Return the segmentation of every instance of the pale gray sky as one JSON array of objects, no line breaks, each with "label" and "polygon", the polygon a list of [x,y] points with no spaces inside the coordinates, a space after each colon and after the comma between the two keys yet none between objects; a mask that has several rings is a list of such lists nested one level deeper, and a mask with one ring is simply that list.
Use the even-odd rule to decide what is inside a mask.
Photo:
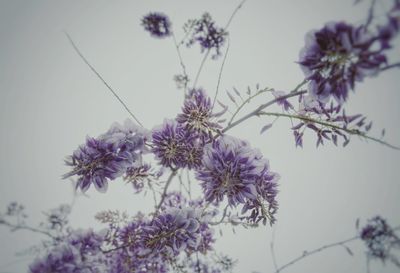
[{"label": "pale gray sky", "polygon": [[[180,109],[182,95],[172,80],[173,76],[181,71],[172,41],[152,39],[140,26],[140,18],[150,11],[162,11],[170,17],[177,36],[182,37],[181,25],[188,19],[199,17],[206,10],[223,26],[238,2],[225,0],[117,1],[98,0],[94,1],[41,1],[0,0],[0,7],[0,152],[0,206],[4,208],[10,201],[16,200],[25,204],[34,223],[40,220],[42,211],[72,199],[72,190],[69,181],[62,181],[60,176],[69,170],[63,165],[63,159],[85,140],[86,135],[96,136],[108,129],[113,121],[123,122],[128,116],[126,112],[75,53],[61,31],[67,30],[90,61],[115,89],[146,127],[150,128],[162,122],[164,118],[173,118]],[[400,152],[354,138],[346,149],[330,145],[316,150],[314,135],[306,135],[304,149],[295,149],[288,120],[280,120],[261,137],[258,130],[269,121],[254,119],[231,131],[232,135],[247,139],[269,159],[272,169],[281,174],[278,219],[275,229],[277,261],[281,265],[307,250],[354,235],[356,218],[366,219],[380,213],[392,224],[399,225]],[[367,4],[354,7],[351,0],[332,1],[326,0],[249,0],[239,12],[230,27],[230,48],[221,83],[220,101],[228,101],[224,91],[234,86],[243,92],[249,84],[254,87],[257,83],[281,90],[290,90],[303,80],[302,70],[296,64],[299,50],[303,47],[305,33],[329,21],[344,20],[355,22],[365,19]],[[363,113],[374,122],[374,134],[379,136],[381,128],[386,128],[386,140],[400,145],[400,89],[399,70],[392,70],[358,85],[355,94],[351,94],[347,107],[347,113]],[[269,226],[252,230],[237,229],[234,235],[230,228],[223,228],[224,236],[218,239],[215,248],[239,260],[235,272],[272,272],[273,268],[269,246],[272,230]],[[88,192],[89,198],[78,198],[71,217],[73,226],[101,228],[92,216],[100,210],[109,208],[125,210],[133,214],[138,210],[151,210],[152,201],[150,196],[134,195],[129,185],[125,185],[121,179],[111,182],[107,194],[101,194],[92,189]],[[366,272],[363,244],[353,243],[354,257],[349,256],[344,249],[333,249],[309,258],[290,268],[285,272]],[[12,233],[0,226],[0,272],[25,272],[31,257],[16,263],[8,264],[19,259],[15,254],[41,240],[38,235],[24,232]],[[214,95],[221,59],[207,62],[198,84]],[[198,47],[183,51],[183,57],[192,79],[202,59]],[[371,263],[371,272],[397,272],[395,266]],[[380,5],[387,6],[391,1],[378,1]],[[398,46],[393,59],[400,55]]]}]

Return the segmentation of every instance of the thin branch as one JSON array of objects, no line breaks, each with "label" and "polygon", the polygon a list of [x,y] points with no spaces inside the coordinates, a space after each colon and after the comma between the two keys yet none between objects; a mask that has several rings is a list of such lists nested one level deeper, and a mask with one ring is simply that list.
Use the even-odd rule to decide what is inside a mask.
[{"label": "thin branch", "polygon": [[270,91],[273,89],[266,88],[264,89],[259,91],[254,94],[255,95],[250,96],[245,100],[242,103],[236,110],[232,115],[232,116],[228,123],[228,127],[231,124],[236,116],[245,105],[251,101],[251,100],[259,95],[268,91]]},{"label": "thin branch", "polygon": [[372,0],[371,3],[368,14],[367,20],[365,25],[366,29],[370,24],[372,21],[374,17],[374,10],[376,2],[376,0]]},{"label": "thin branch", "polygon": [[24,225],[15,225],[5,221],[4,219],[0,224],[2,224],[12,229],[11,230],[11,231],[22,230],[27,230],[35,233],[39,233],[47,236],[57,241],[59,238],[46,231]]},{"label": "thin branch", "polygon": [[64,31],[65,34],[70,43],[76,52],[80,57],[88,66],[92,71],[103,83],[114,96],[123,106],[125,109],[140,126],[143,127],[142,123],[137,119],[135,115],[131,112],[127,106],[117,94],[113,89],[104,79],[99,73],[89,62],[81,52],[75,43],[72,39],[68,32]]},{"label": "thin branch", "polygon": [[272,259],[275,271],[279,270],[278,269],[278,267],[276,257],[274,245],[275,243],[275,234],[276,224],[272,231],[272,236],[270,244],[270,247]]},{"label": "thin branch", "polygon": [[154,215],[157,215],[164,201],[167,194],[167,191],[173,179],[177,173],[177,170],[173,169],[170,175],[167,180],[162,193],[161,198],[156,208]]},{"label": "thin branch", "polygon": [[304,251],[303,254],[294,259],[282,266],[278,268],[275,272],[275,273],[279,273],[280,272],[284,269],[290,266],[307,257],[320,252],[327,249],[338,246],[342,246],[346,244],[347,243],[351,242],[360,238],[360,236],[354,236],[354,237],[341,241],[335,243],[329,244],[323,246],[318,248],[311,251]]},{"label": "thin branch", "polygon": [[218,225],[222,223],[223,223],[224,220],[226,216],[228,207],[229,207],[229,204],[227,204],[223,211],[223,214],[220,220],[216,222],[209,222],[210,225]]},{"label": "thin branch", "polygon": [[211,110],[212,109],[213,111],[215,103],[218,95],[220,83],[222,76],[222,74],[226,59],[229,51],[230,43],[229,39],[228,37],[228,42],[226,51],[224,57],[223,61],[220,68],[218,79],[216,90],[213,100],[212,106]]},{"label": "thin branch", "polygon": [[400,150],[400,147],[395,146],[380,139],[373,137],[367,135],[357,130],[350,129],[346,128],[327,122],[311,118],[306,116],[281,113],[269,112],[260,112],[259,115],[263,115],[279,117],[286,117],[288,118],[301,120],[305,122],[314,123],[322,125],[328,127],[339,130],[341,130],[351,135],[356,135],[366,139],[368,139],[381,144],[385,146],[389,147],[393,149]]},{"label": "thin branch", "polygon": [[[176,38],[173,32],[172,31],[172,36],[174,44],[179,60],[182,70],[184,76],[187,80],[189,79],[186,71],[186,67],[183,61],[183,59],[178,45],[177,42]],[[185,81],[184,92],[186,98],[187,81]]]},{"label": "thin branch", "polygon": [[400,62],[396,63],[394,63],[386,66],[380,69],[381,71],[385,71],[393,68],[400,68]]},{"label": "thin branch", "polygon": [[196,75],[193,85],[193,90],[196,87],[197,83],[198,80],[205,63],[211,50],[209,49],[208,49],[202,60],[202,61]]},{"label": "thin branch", "polygon": [[242,7],[247,0],[244,0],[240,2],[240,3],[235,9],[231,15],[224,29],[226,30],[228,28],[236,14]]},{"label": "thin branch", "polygon": [[287,99],[292,97],[299,96],[306,93],[308,91],[303,90],[301,91],[292,92],[288,94],[275,99],[268,102],[259,106],[258,108],[248,114],[236,121],[232,123],[222,130],[222,134],[229,130],[238,125],[244,121],[254,116],[258,116],[262,111],[264,109],[284,99]]}]

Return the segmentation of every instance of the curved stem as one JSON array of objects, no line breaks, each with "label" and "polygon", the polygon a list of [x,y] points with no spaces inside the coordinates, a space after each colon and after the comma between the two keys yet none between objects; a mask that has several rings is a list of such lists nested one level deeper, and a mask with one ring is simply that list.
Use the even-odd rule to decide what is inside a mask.
[{"label": "curved stem", "polygon": [[393,68],[400,68],[400,62],[396,63],[394,63],[386,66],[380,69],[381,71],[385,71]]},{"label": "curved stem", "polygon": [[267,112],[260,112],[259,115],[263,115],[279,117],[285,117],[293,119],[297,119],[305,122],[314,123],[329,127],[335,129],[343,131],[351,135],[356,135],[373,141],[381,144],[385,146],[389,147],[393,149],[400,150],[400,147],[395,146],[380,139],[373,137],[367,135],[357,130],[354,130],[342,127],[328,122],[322,121],[305,116],[288,114],[283,113]]},{"label": "curved stem", "polygon": [[230,44],[229,37],[228,39],[228,43],[226,51],[224,57],[223,61],[220,68],[218,79],[216,90],[213,100],[211,110],[215,109],[214,108],[215,103],[218,95],[220,83],[222,76],[222,74],[226,59],[229,51]]},{"label": "curved stem", "polygon": [[354,237],[341,241],[334,243],[328,244],[318,248],[311,251],[304,251],[303,254],[294,259],[282,266],[278,268],[275,272],[275,273],[279,273],[280,272],[284,269],[290,266],[307,257],[327,249],[338,246],[342,246],[350,242],[360,238],[360,236],[354,236]]},{"label": "curved stem", "polygon": [[206,61],[210,52],[210,49],[208,49],[202,60],[202,61],[196,75],[193,85],[193,90],[196,87],[199,77]]},{"label": "curved stem", "polygon": [[142,123],[141,123],[122,100],[113,89],[89,62],[81,52],[68,33],[69,32],[64,31],[65,34],[70,43],[76,52],[80,57],[88,66],[92,71],[103,83],[114,96],[123,106],[125,109],[140,126],[143,127]]},{"label": "curved stem", "polygon": [[244,121],[254,116],[258,116],[264,109],[284,99],[287,99],[292,97],[299,96],[306,93],[308,91],[303,90],[302,91],[298,91],[292,92],[288,94],[275,99],[268,102],[259,106],[258,108],[248,114],[236,121],[232,123],[222,130],[222,134],[229,130],[238,125]]},{"label": "curved stem", "polygon": [[156,208],[155,214],[153,215],[157,215],[164,201],[167,194],[167,191],[173,179],[177,173],[177,170],[175,169],[173,169],[170,175],[167,180],[162,193],[161,198]]},{"label": "curved stem", "polygon": [[11,231],[22,230],[27,230],[35,233],[39,233],[47,236],[57,241],[57,240],[61,239],[59,238],[46,231],[24,225],[15,225],[10,223],[3,220],[0,224],[2,224],[12,229],[11,230]]}]

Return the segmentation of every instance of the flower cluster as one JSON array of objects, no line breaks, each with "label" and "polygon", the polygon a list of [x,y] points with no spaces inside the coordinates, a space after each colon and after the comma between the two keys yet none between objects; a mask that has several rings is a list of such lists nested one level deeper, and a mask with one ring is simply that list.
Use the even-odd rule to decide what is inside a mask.
[{"label": "flower cluster", "polygon": [[372,258],[376,258],[382,260],[383,262],[388,259],[392,261],[396,261],[400,267],[400,264],[392,254],[391,251],[394,248],[400,249],[400,238],[397,237],[390,226],[387,224],[386,220],[379,216],[377,216],[367,221],[367,226],[363,227],[360,233],[361,240],[363,240],[368,248],[367,255]]},{"label": "flower cluster", "polygon": [[204,13],[200,20],[191,20],[186,24],[185,28],[193,34],[187,44],[188,47],[196,43],[199,43],[202,52],[207,51],[214,49],[216,51],[212,58],[217,58],[221,54],[220,49],[224,45],[226,38],[228,34],[224,29],[216,26],[214,21],[209,13]]},{"label": "flower cluster", "polygon": [[153,37],[160,38],[164,38],[171,35],[171,29],[170,31],[171,24],[167,16],[161,13],[157,12],[153,12],[143,17],[142,21],[142,25],[146,31],[148,31]]},{"label": "flower cluster", "polygon": [[259,151],[251,148],[248,142],[232,137],[224,135],[216,140],[215,142],[206,146],[203,159],[203,167],[197,171],[196,176],[201,183],[205,196],[205,200],[217,203],[221,202],[226,195],[228,200],[228,204],[233,207],[243,203],[243,214],[250,210],[251,214],[246,219],[252,222],[257,222],[268,219],[274,223],[274,215],[277,209],[277,203],[275,199],[277,192],[277,183],[278,175],[270,171],[268,162]]},{"label": "flower cluster", "polygon": [[152,130],[152,141],[153,147],[152,152],[155,154],[161,165],[173,168],[182,168],[186,167],[190,169],[197,169],[201,167],[201,162],[203,154],[203,150],[205,143],[212,141],[214,132],[219,132],[220,127],[218,123],[212,120],[216,117],[212,112],[212,107],[210,99],[203,90],[199,89],[191,90],[185,101],[182,109],[182,113],[178,114],[175,120],[165,120],[163,124]]},{"label": "flower cluster", "polygon": [[73,170],[63,176],[64,179],[75,175],[79,177],[75,186],[85,192],[93,183],[98,191],[105,192],[107,189],[108,181],[114,179],[123,175],[128,168],[141,163],[141,156],[145,149],[145,141],[147,138],[147,134],[131,122],[127,120],[123,127],[116,123],[104,134],[96,138],[88,137],[85,144],[81,145],[66,161],[67,166],[72,166]]},{"label": "flower cluster", "polygon": [[300,63],[305,75],[309,81],[309,90],[310,94],[322,102],[327,102],[332,96],[338,103],[342,103],[347,99],[349,90],[354,90],[355,82],[362,81],[365,77],[376,75],[387,61],[386,57],[383,53],[384,47],[376,48],[376,41],[383,38],[381,35],[372,35],[365,26],[355,26],[342,22],[336,23],[329,23],[319,30],[310,32],[306,37],[306,44],[300,54]]},{"label": "flower cluster", "polygon": [[105,265],[106,257],[101,251],[101,246],[103,242],[104,238],[90,230],[86,231],[79,230],[75,231],[62,242],[54,248],[42,258],[38,259],[30,266],[29,271],[31,273],[51,273],[55,272],[66,273],[73,273],[77,272],[88,273],[101,273],[106,271]]}]

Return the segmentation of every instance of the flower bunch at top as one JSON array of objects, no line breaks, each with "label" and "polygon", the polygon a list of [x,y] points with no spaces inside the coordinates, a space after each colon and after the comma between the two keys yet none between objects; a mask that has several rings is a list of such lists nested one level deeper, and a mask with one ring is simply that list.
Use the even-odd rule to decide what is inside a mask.
[{"label": "flower bunch at top", "polygon": [[268,217],[271,222],[275,221],[273,216],[277,209],[277,203],[275,199],[277,192],[277,183],[278,175],[270,171],[268,162],[259,151],[251,148],[248,142],[232,137],[224,135],[219,138],[213,143],[206,145],[203,160],[203,167],[197,171],[196,176],[201,182],[206,201],[218,203],[227,197],[229,205],[234,207],[239,204],[243,204],[243,214],[250,210],[251,214],[245,218],[250,221],[257,222],[263,219],[264,223]]},{"label": "flower bunch at top", "polygon": [[147,133],[127,119],[124,126],[116,123],[104,134],[96,138],[87,138],[86,143],[82,145],[69,156],[65,162],[74,169],[63,176],[64,179],[75,175],[79,177],[75,186],[85,192],[93,183],[98,191],[104,192],[107,190],[108,180],[112,180],[124,174],[126,170],[130,167],[141,163],[141,156],[143,152],[146,152],[145,141],[148,137]]},{"label": "flower bunch at top", "polygon": [[190,20],[187,24],[188,31],[192,31],[192,35],[190,39],[187,44],[187,46],[190,46],[197,42],[200,44],[201,50],[202,52],[214,49],[216,51],[212,58],[217,58],[221,54],[220,49],[224,45],[226,38],[228,34],[224,29],[216,26],[214,21],[209,13],[204,13],[200,20]]},{"label": "flower bunch at top", "polygon": [[30,265],[29,270],[30,273],[51,273],[55,272],[66,273],[74,273],[78,272],[87,273],[99,273],[106,272],[106,257],[102,252],[100,246],[102,245],[104,238],[90,230],[86,231],[77,230],[71,233],[69,237],[54,248],[49,253],[43,257],[34,261],[32,265]]},{"label": "flower bunch at top", "polygon": [[367,246],[368,250],[367,255],[372,258],[377,258],[383,261],[389,258],[394,262],[395,258],[391,253],[392,248],[400,248],[400,240],[395,234],[392,229],[382,217],[377,216],[367,221],[367,226],[363,227],[360,233],[361,240],[363,240]]},{"label": "flower bunch at top", "polygon": [[306,43],[300,54],[300,63],[305,75],[309,81],[309,90],[310,94],[322,102],[327,102],[332,96],[338,103],[342,103],[347,99],[349,90],[353,90],[356,81],[361,81],[368,76],[376,75],[386,62],[386,58],[383,52],[384,48],[377,45],[376,41],[382,38],[380,35],[373,35],[362,25],[357,27],[343,22],[326,24],[322,29],[308,33],[306,37]]},{"label": "flower bunch at top", "polygon": [[159,38],[164,38],[171,35],[171,29],[170,31],[171,24],[167,16],[161,13],[157,12],[153,12],[143,17],[142,21],[142,25],[145,29],[147,31],[154,37]]},{"label": "flower bunch at top", "polygon": [[200,89],[192,89],[185,100],[184,105],[182,108],[182,113],[177,116],[176,121],[180,124],[185,127],[185,129],[191,133],[196,134],[200,137],[206,139],[212,139],[212,134],[216,132],[220,129],[220,125],[212,120],[214,116],[212,113],[212,106],[211,99],[207,95],[204,90]]}]

